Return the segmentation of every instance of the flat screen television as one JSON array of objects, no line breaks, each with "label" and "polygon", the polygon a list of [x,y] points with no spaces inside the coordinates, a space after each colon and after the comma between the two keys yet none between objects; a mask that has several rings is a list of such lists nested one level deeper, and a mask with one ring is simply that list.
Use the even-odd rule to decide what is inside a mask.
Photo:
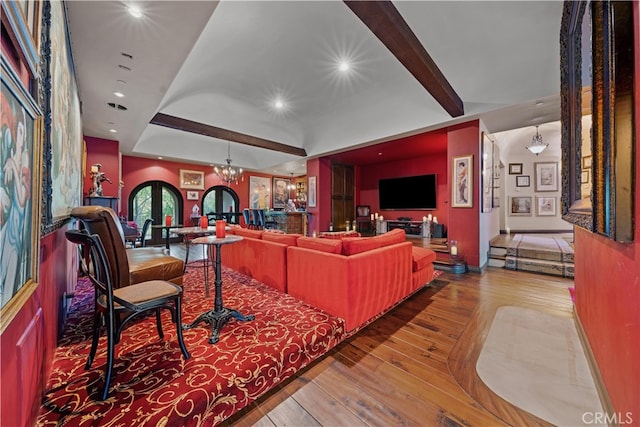
[{"label": "flat screen television", "polygon": [[379,180],[379,205],[381,210],[405,210],[436,209],[436,174],[382,179]]}]

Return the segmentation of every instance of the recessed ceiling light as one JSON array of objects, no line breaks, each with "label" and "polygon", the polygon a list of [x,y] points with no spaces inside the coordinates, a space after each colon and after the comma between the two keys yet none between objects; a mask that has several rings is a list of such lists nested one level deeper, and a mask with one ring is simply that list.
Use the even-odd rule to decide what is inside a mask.
[{"label": "recessed ceiling light", "polygon": [[142,9],[138,6],[134,4],[132,4],[128,6],[128,11],[132,16],[136,18],[140,18],[143,16]]},{"label": "recessed ceiling light", "polygon": [[345,60],[341,60],[338,65],[338,70],[341,72],[347,72],[351,69],[351,65],[349,61]]},{"label": "recessed ceiling light", "polygon": [[278,98],[274,102],[274,107],[279,110],[280,110],[284,109],[285,105],[284,101],[283,100]]},{"label": "recessed ceiling light", "polygon": [[122,92],[116,91],[114,91],[113,94],[117,97],[121,98],[125,96]]},{"label": "recessed ceiling light", "polygon": [[161,160],[164,158],[161,156],[156,157],[160,160]]},{"label": "recessed ceiling light", "polygon": [[113,129],[109,129],[109,132],[113,133],[117,133],[117,130],[112,128]]}]

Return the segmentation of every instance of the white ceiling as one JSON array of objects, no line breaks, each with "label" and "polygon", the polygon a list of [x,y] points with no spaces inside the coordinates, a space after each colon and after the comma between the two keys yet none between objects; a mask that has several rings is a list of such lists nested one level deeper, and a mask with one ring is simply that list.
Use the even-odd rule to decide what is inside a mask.
[{"label": "white ceiling", "polygon": [[[146,14],[139,21],[127,14],[124,1],[67,1],[66,6],[81,101],[84,135],[119,140],[122,154],[204,164],[220,164],[227,156],[229,142],[150,124],[149,120],[158,112],[302,148],[312,157],[336,152],[479,117],[492,133],[518,128],[525,128],[559,120],[559,36],[562,2],[522,1],[397,1],[393,3],[463,101],[466,115],[453,119],[342,1],[144,1],[136,2]],[[233,164],[251,170],[284,175],[305,173],[306,158],[231,142]],[[345,58],[352,60],[351,74],[344,76],[335,69],[339,60]],[[276,111],[271,104],[277,95],[286,102],[286,111]],[[107,106],[108,101],[126,106],[128,111],[117,111]],[[117,89],[127,96],[119,99],[112,94]]]}]

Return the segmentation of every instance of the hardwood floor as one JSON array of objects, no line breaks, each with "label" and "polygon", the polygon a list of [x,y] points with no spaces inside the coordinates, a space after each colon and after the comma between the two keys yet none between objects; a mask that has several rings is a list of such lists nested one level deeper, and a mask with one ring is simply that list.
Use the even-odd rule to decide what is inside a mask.
[{"label": "hardwood floor", "polygon": [[[424,288],[390,312],[339,345],[321,359],[226,421],[224,425],[299,426],[413,425],[418,426],[485,426],[516,425],[545,426],[549,424],[513,406],[496,395],[482,383],[475,370],[476,361],[496,310],[501,305],[513,305],[532,308],[558,315],[571,316],[572,304],[567,288],[574,285],[571,279],[488,267],[482,275],[471,273],[457,275],[445,272],[430,288]],[[179,257],[179,247],[171,252]]]}]

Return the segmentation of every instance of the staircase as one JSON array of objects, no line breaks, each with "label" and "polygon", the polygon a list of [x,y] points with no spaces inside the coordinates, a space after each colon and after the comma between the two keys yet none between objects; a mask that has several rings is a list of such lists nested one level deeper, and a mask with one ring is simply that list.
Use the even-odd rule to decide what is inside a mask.
[{"label": "staircase", "polygon": [[574,277],[574,254],[571,233],[551,234],[523,234],[508,236],[499,236],[491,242],[489,253],[489,266],[505,268],[510,270],[525,271],[567,277]]}]

